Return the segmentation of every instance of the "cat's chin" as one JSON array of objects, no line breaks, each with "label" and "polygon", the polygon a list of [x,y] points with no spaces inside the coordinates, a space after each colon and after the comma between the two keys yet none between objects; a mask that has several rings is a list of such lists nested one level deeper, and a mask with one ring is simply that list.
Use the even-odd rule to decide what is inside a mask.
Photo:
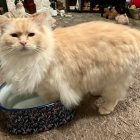
[{"label": "cat's chin", "polygon": [[17,52],[21,55],[33,55],[38,53],[33,50],[20,50]]},{"label": "cat's chin", "polygon": [[20,55],[20,56],[23,55],[32,55],[36,54],[36,51],[31,49],[21,49],[16,52],[16,53]]},{"label": "cat's chin", "polygon": [[27,55],[36,54],[37,52],[35,47],[33,48],[23,47],[17,51],[19,52],[17,53],[20,53],[20,55]]}]

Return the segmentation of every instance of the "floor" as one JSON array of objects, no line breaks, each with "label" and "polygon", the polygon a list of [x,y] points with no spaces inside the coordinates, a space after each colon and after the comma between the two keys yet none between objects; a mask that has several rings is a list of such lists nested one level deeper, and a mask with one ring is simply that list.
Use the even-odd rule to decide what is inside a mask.
[{"label": "floor", "polygon": [[[0,117],[0,140],[20,140],[18,139],[25,140],[140,140],[140,74],[139,70],[138,70],[131,84],[130,85],[127,98],[120,102],[115,109],[115,111],[109,115],[105,116],[102,116],[98,114],[97,108],[93,103],[91,106],[91,101],[96,100],[91,98],[89,102],[84,101],[86,102],[82,104],[81,104],[73,121],[57,129],[45,132],[40,133],[35,135],[25,136],[15,136],[8,133],[5,127],[3,127],[3,122],[4,122],[2,117]],[[86,13],[82,14],[78,13],[72,13],[72,17],[56,17],[57,23],[57,27],[64,27],[69,26],[83,22],[98,20],[103,20],[111,22],[115,22],[103,18],[99,15],[101,14]],[[130,26],[140,29],[140,21],[132,20],[131,18],[130,22]],[[100,99],[94,102],[98,105],[100,103]]]}]

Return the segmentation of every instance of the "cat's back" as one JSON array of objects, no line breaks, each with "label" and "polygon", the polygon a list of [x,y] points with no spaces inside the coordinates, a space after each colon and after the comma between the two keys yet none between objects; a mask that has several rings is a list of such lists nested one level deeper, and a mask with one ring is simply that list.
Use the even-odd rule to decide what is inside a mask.
[{"label": "cat's back", "polygon": [[54,34],[55,42],[59,48],[59,52],[68,52],[68,51],[73,53],[74,50],[80,50],[83,54],[86,52],[88,53],[89,50],[95,54],[95,50],[97,52],[104,53],[103,49],[107,51],[105,52],[110,52],[114,53],[118,51],[124,52],[128,52],[129,53],[131,51],[136,53],[140,53],[140,32],[138,29],[134,29],[128,26],[113,23],[98,21],[92,21],[94,22],[81,23],[83,24],[76,25],[69,27],[55,29],[53,32]]},{"label": "cat's back", "polygon": [[140,35],[140,34],[139,30],[131,28],[131,27],[124,25],[123,25],[112,23],[100,21],[94,21],[90,22],[82,23],[80,24],[68,27],[60,28],[55,29],[54,32],[55,37],[62,40],[64,38],[69,38],[69,40],[74,40],[74,37],[77,40],[87,38],[85,39],[92,37],[94,39],[103,39],[103,37],[106,38],[115,38],[116,36],[116,39],[121,37],[125,37],[126,38],[128,34],[134,35],[135,36]]},{"label": "cat's back", "polygon": [[88,57],[89,59],[89,54],[94,59],[96,59],[101,60],[99,59],[105,60],[105,59],[109,60],[114,56],[121,57],[125,55],[127,57],[131,53],[138,55],[140,55],[140,32],[138,29],[134,29],[128,26],[118,24],[99,21],[92,21],[94,22],[89,22],[69,27],[56,29],[53,31],[54,35],[55,41],[58,47],[58,54],[61,56],[67,57],[72,56],[73,58],[73,54],[76,54],[77,60],[80,60],[81,56]]}]

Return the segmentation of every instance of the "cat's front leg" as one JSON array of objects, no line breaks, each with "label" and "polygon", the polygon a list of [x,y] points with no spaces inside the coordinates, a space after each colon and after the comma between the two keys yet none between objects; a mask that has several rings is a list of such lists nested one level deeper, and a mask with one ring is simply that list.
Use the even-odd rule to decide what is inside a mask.
[{"label": "cat's front leg", "polygon": [[73,107],[78,106],[80,102],[82,99],[82,94],[69,86],[66,82],[62,84],[62,82],[60,87],[59,85],[60,99],[61,101],[64,106],[69,109]]},{"label": "cat's front leg", "polygon": [[61,82],[61,85],[58,86],[58,89],[53,90],[53,88],[49,87],[51,88],[47,87],[49,88],[44,87],[46,88],[41,87],[43,88],[39,88],[38,87],[37,92],[42,98],[44,100],[49,103],[52,102],[59,100],[60,100],[65,107],[69,109],[75,106],[79,105],[80,101],[81,101],[81,97],[80,94],[78,94],[75,90],[71,88],[66,84]]},{"label": "cat's front leg", "polygon": [[42,99],[43,100],[48,103],[54,102],[58,100],[59,100],[59,95],[57,91],[55,90],[53,90],[55,89],[48,86],[39,86],[36,90],[37,93]]}]

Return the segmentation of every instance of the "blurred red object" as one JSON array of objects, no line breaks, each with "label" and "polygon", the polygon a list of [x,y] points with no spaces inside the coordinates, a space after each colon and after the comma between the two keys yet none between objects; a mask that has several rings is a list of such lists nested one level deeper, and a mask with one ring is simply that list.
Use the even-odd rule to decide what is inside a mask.
[{"label": "blurred red object", "polygon": [[28,13],[32,14],[36,12],[36,6],[34,2],[34,0],[24,0],[24,6]]},{"label": "blurred red object", "polygon": [[134,5],[138,8],[140,8],[140,0],[131,0],[130,3],[130,5]]}]

